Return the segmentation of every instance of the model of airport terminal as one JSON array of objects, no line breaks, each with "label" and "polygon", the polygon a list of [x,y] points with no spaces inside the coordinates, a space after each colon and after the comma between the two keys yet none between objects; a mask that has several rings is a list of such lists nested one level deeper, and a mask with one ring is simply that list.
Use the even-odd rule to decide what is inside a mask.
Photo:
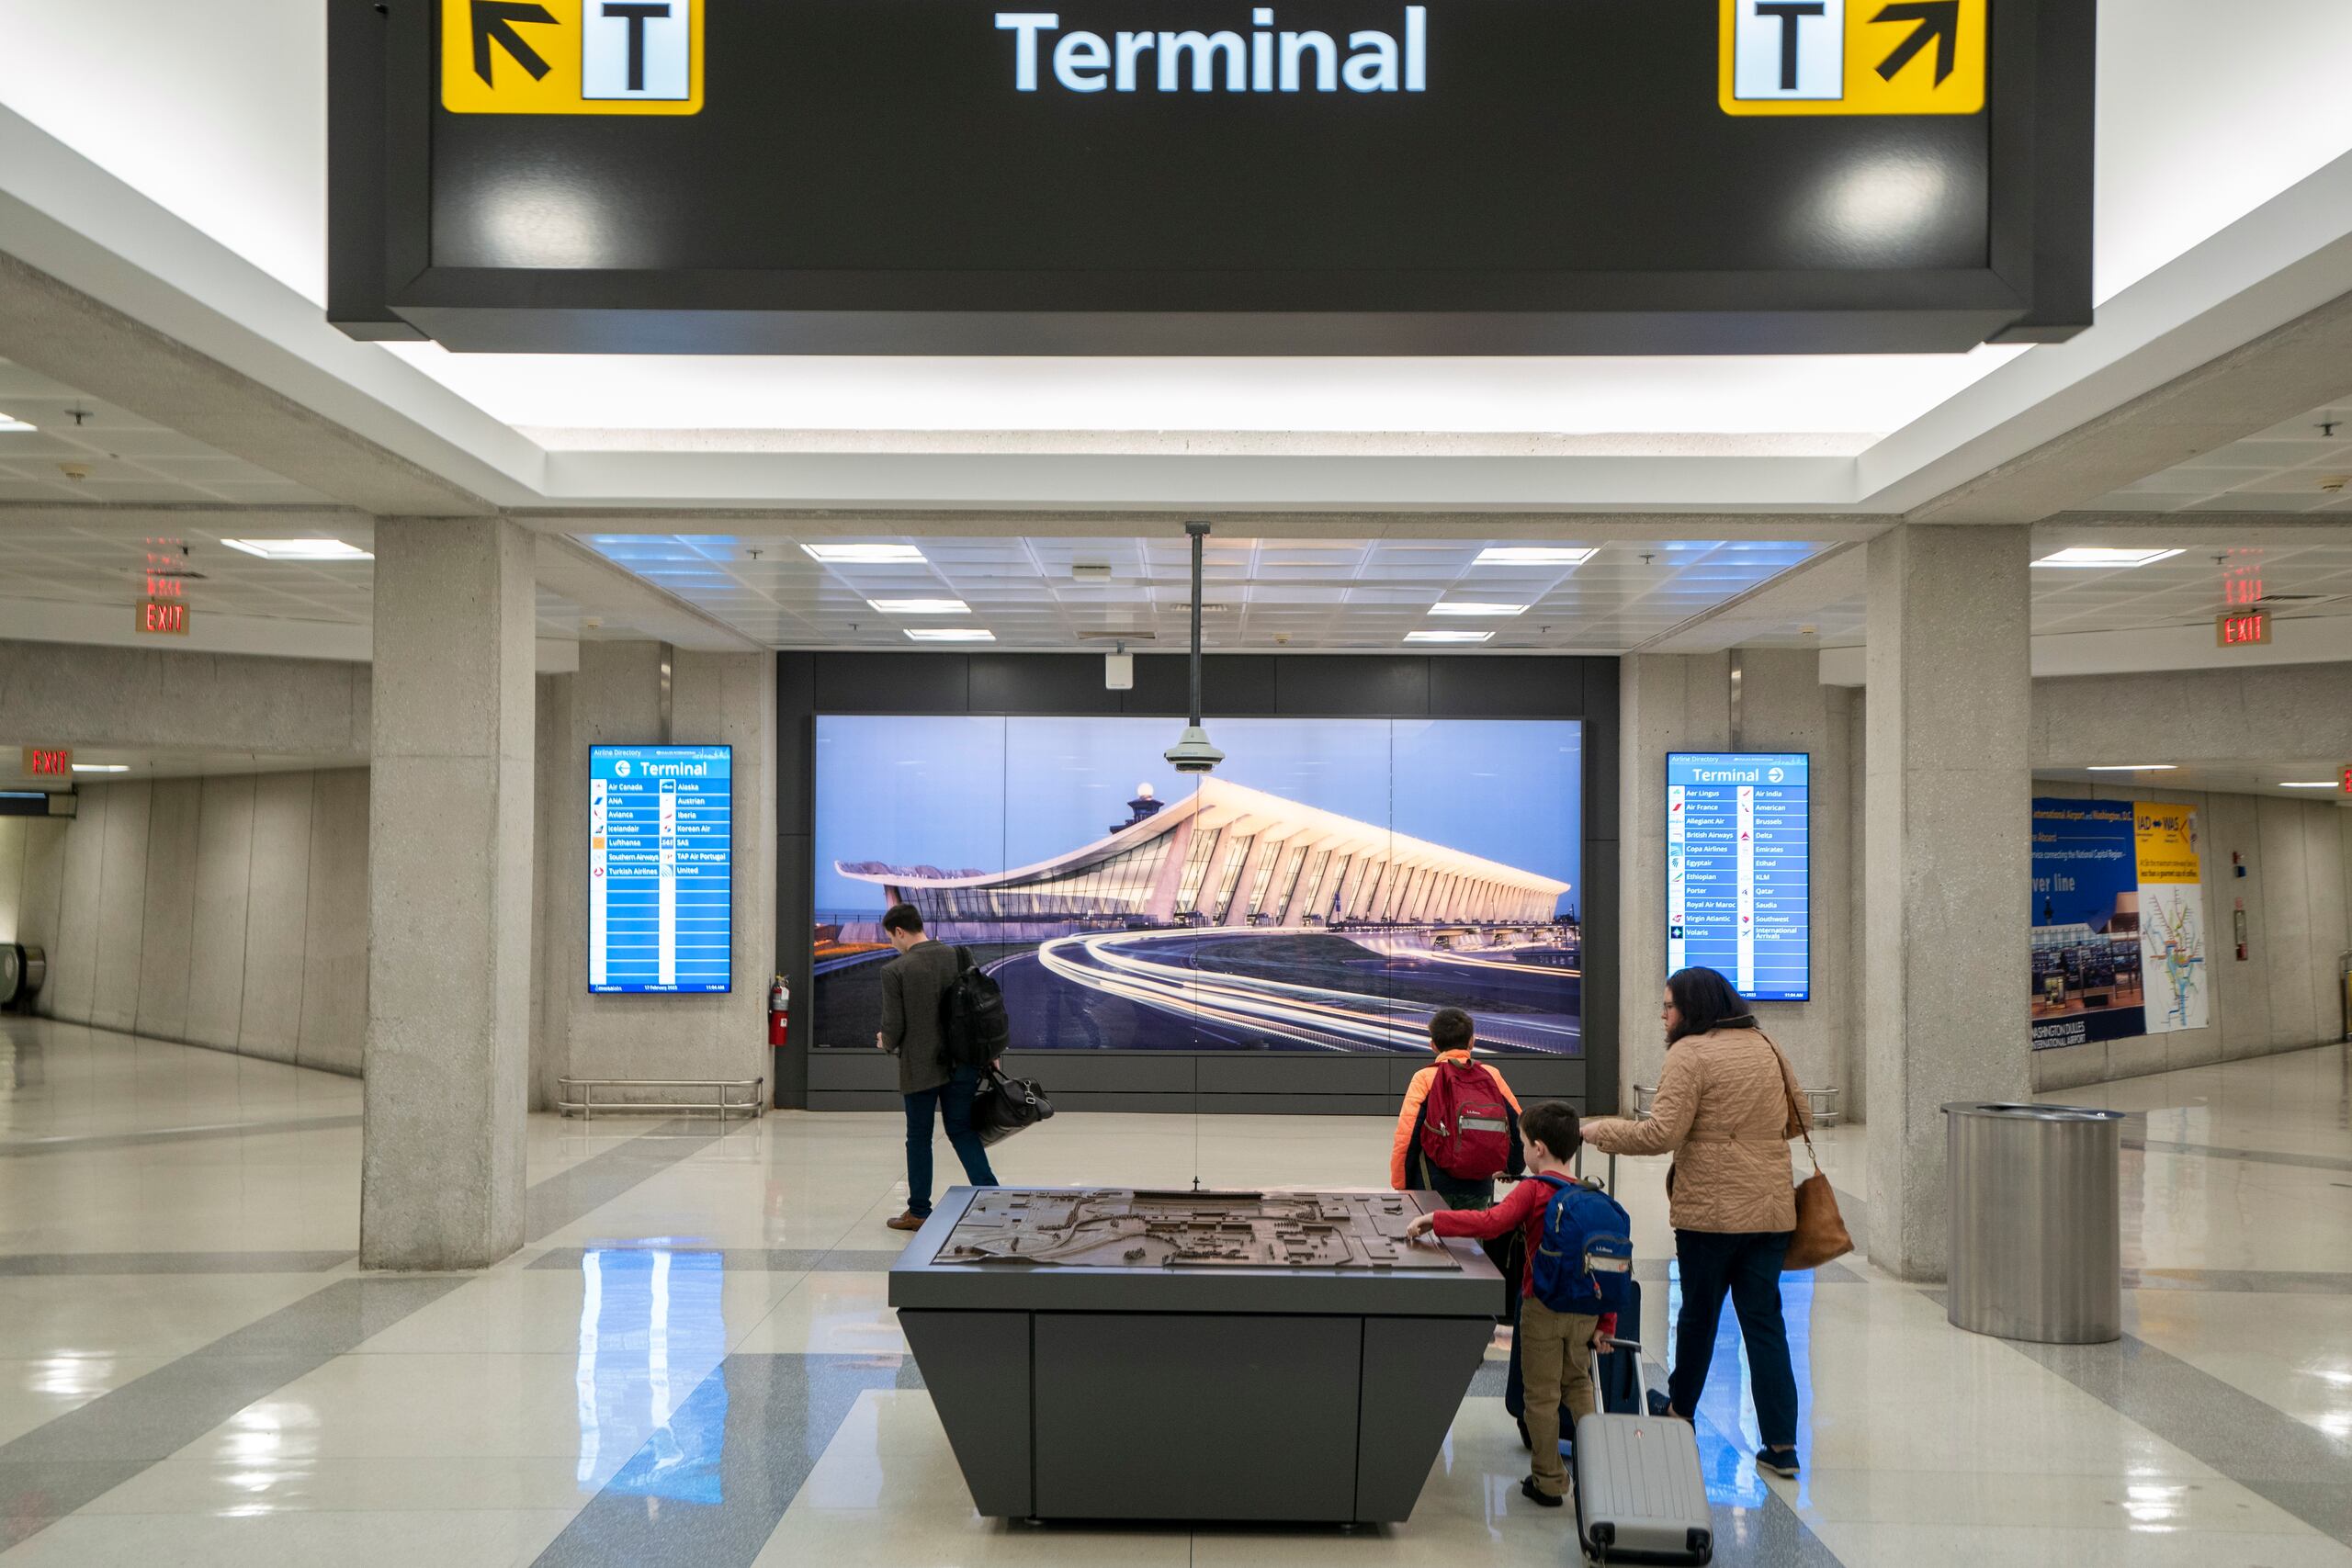
[{"label": "model of airport terminal", "polygon": [[1406,1240],[1406,1225],[1436,1201],[1427,1194],[1378,1191],[1175,1192],[1122,1189],[976,1189],[953,1188],[891,1270],[889,1296],[980,1513],[1012,1517],[1396,1522],[1408,1518],[1480,1361],[1502,1301],[1500,1276],[1472,1243]]},{"label": "model of airport terminal", "polygon": [[1045,1193],[999,1189],[978,1193],[938,1255],[940,1262],[1090,1266],[1125,1268],[1275,1266],[1296,1268],[1456,1269],[1459,1264],[1445,1248],[1406,1241],[1405,1225],[1421,1210],[1401,1194],[1157,1192],[1119,1190]]}]

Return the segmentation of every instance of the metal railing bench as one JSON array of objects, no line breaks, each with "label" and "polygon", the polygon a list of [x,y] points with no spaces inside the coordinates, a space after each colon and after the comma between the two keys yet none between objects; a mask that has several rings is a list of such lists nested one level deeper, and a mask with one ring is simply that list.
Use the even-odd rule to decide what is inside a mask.
[{"label": "metal railing bench", "polygon": [[[696,1079],[637,1079],[565,1077],[558,1078],[559,1097],[555,1105],[560,1114],[592,1119],[596,1112],[710,1112],[721,1118],[737,1114],[758,1118],[764,1111],[764,1077],[746,1080]],[[624,1093],[662,1089],[697,1089],[710,1092],[710,1099],[703,1100],[596,1099],[599,1089]]]},{"label": "metal railing bench", "polygon": [[[1818,1129],[1838,1126],[1841,1114],[1838,1105],[1842,1090],[1835,1088],[1822,1089],[1801,1089],[1799,1092],[1805,1096],[1814,1125]],[[1657,1087],[1635,1084],[1634,1088],[1634,1120],[1641,1121],[1651,1119]]]}]

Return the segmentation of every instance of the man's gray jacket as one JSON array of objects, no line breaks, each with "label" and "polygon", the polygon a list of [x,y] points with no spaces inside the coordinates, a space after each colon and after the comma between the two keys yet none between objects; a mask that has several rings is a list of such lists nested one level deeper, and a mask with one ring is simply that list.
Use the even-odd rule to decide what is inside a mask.
[{"label": "man's gray jacket", "polygon": [[883,1045],[898,1056],[899,1092],[904,1096],[944,1086],[953,1073],[942,1029],[943,1000],[961,968],[954,948],[927,939],[885,964],[881,971]]}]

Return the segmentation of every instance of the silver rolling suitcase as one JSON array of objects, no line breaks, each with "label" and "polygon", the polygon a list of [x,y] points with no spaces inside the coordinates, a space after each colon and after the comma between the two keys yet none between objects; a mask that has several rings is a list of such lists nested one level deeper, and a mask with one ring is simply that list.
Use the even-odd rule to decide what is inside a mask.
[{"label": "silver rolling suitcase", "polygon": [[[1573,1451],[1578,1541],[1588,1558],[1600,1563],[1706,1564],[1713,1559],[1712,1521],[1692,1426],[1672,1417],[1595,1413],[1577,1421]],[[1648,1408],[1646,1379],[1638,1345],[1634,1347],[1641,1409]],[[1595,1387],[1600,1386],[1597,1356],[1593,1370]]]}]

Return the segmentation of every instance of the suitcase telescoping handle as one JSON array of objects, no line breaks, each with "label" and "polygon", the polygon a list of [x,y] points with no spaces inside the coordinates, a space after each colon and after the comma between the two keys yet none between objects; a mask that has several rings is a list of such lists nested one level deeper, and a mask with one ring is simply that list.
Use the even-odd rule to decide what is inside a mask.
[{"label": "suitcase telescoping handle", "polygon": [[[1623,1349],[1632,1351],[1636,1376],[1638,1413],[1646,1414],[1648,1409],[1648,1393],[1642,1348],[1638,1341],[1612,1337],[1611,1343],[1611,1350]],[[1591,1359],[1590,1374],[1596,1391],[1601,1386],[1600,1352],[1595,1351]]]}]

